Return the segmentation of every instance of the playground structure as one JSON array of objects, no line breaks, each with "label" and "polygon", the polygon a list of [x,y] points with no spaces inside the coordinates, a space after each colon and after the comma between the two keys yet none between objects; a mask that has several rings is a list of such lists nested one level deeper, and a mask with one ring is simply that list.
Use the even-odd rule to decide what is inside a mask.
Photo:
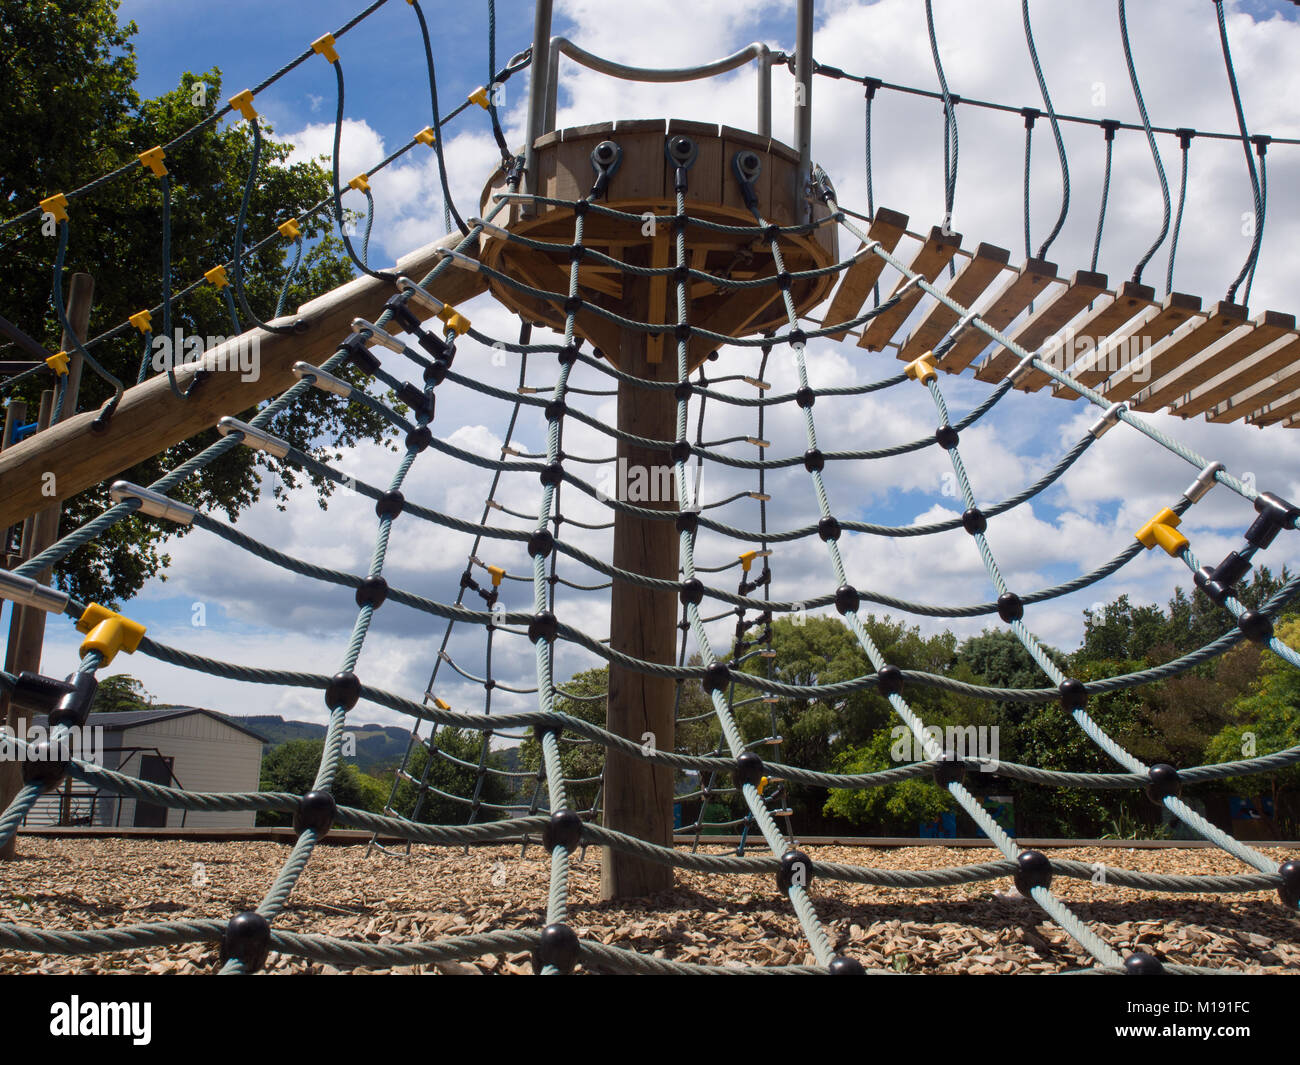
[{"label": "playground structure", "polygon": [[[1148,766],[1119,745],[1087,714],[1088,697],[1176,675],[1249,638],[1300,668],[1300,656],[1274,636],[1272,619],[1300,590],[1294,578],[1257,611],[1234,595],[1258,553],[1298,525],[1300,510],[1273,492],[1259,492],[1140,417],[1155,410],[1291,426],[1300,410],[1300,338],[1292,316],[1233,302],[1259,247],[1224,300],[1202,312],[1199,298],[1171,292],[1161,302],[1139,276],[1114,287],[1092,268],[1063,277],[1042,251],[1016,267],[1007,251],[937,227],[916,235],[903,214],[872,205],[864,217],[844,207],[811,152],[813,3],[800,0],[795,53],[785,58],[758,44],[707,67],[658,72],[610,63],[550,34],[550,3],[540,0],[532,49],[503,70],[531,69],[528,142],[491,177],[465,232],[427,246],[380,273],[352,253],[362,277],[258,329],[263,371],[257,382],[187,367],[121,391],[103,411],[77,414],[65,401],[75,361],[102,372],[63,305],[61,268],[76,196],[55,195],[44,205],[61,227],[54,300],[66,328],[65,355],[43,351],[19,375],[56,371],[61,388],[47,428],[0,451],[0,523],[30,517],[48,505],[34,472],[54,470],[62,493],[75,493],[214,423],[224,438],[153,485],[114,484],[112,509],[0,575],[0,589],[22,612],[66,614],[86,636],[78,670],[65,682],[32,670],[0,676],[12,702],[47,710],[52,724],[74,729],[88,713],[96,673],[122,652],[141,652],[184,668],[252,682],[323,689],[330,714],[324,757],[310,793],[196,794],[142,782],[77,761],[31,759],[0,823],[0,841],[9,841],[38,797],[68,774],[103,790],[179,808],[291,810],[299,837],[259,907],[231,918],[80,933],[0,925],[0,945],[69,953],[219,938],[224,972],[256,972],[271,949],[344,964],[393,964],[466,957],[494,948],[534,950],[540,970],[697,971],[702,967],[579,939],[565,918],[568,860],[581,845],[601,846],[605,898],[639,897],[671,886],[674,868],[775,873],[823,973],[861,973],[861,963],[837,950],[816,914],[815,879],[917,886],[1009,877],[1108,972],[1199,971],[1138,952],[1124,957],[1050,890],[1054,876],[1090,878],[1092,869],[1021,848],[964,786],[972,765],[945,759],[906,699],[908,686],[947,686],[975,697],[1034,704],[1060,699],[1082,731],[1120,766],[1116,773],[1069,773],[1001,763],[998,774],[1047,786],[1143,789],[1182,822],[1254,871],[1213,880],[1112,871],[1113,883],[1164,891],[1277,891],[1291,910],[1300,902],[1300,863],[1277,863],[1203,819],[1179,796],[1182,786],[1300,763],[1300,747],[1212,767]],[[73,599],[38,576],[117,522],[143,519],[189,524],[296,574],[336,585],[358,603],[352,639],[333,676],[238,666],[158,643],[125,615]],[[543,928],[422,944],[372,945],[282,932],[273,927],[314,847],[336,824],[438,845],[534,839],[551,854],[551,886]],[[291,556],[167,495],[200,466],[241,445],[267,451],[338,484],[347,477],[264,428],[313,388],[358,403],[362,391],[338,375],[349,364],[393,389],[411,414],[386,413],[405,436],[405,454],[387,484],[357,480],[355,490],[375,500],[379,526],[371,571],[352,575]],[[1187,460],[1192,481],[1109,562],[1058,586],[1017,592],[1005,581],[994,551],[998,518],[1040,494],[1116,427]],[[408,714],[432,761],[440,726],[480,730],[483,774],[492,740],[532,729],[544,758],[532,807],[495,812],[470,795],[466,825],[434,825],[337,806],[331,794],[349,712],[362,700]],[[1063,674],[1028,626],[1033,606],[1098,582],[1155,547],[1181,562],[1232,624],[1212,645],[1156,668],[1087,684]],[[782,827],[781,783],[866,789],[925,775],[942,783],[1003,855],[1001,862],[920,874],[813,862]],[[877,689],[924,746],[926,760],[867,775],[814,772],[773,758],[780,736],[742,736],[734,711],[744,702],[827,694]],[[760,89],[755,133],[672,118],[554,130],[560,55],[619,78],[686,82],[757,62]],[[976,687],[890,665],[857,614],[865,603],[936,617],[998,617],[1036,660],[1049,684],[1027,690]],[[1098,419],[1040,480],[995,505],[980,507],[960,439],[1009,392],[1047,389],[1097,406]],[[469,676],[441,649],[423,702],[365,684],[356,668],[374,612],[389,603],[484,632],[488,664],[483,713],[452,709],[434,693],[443,662]],[[932,535],[962,529],[974,539],[996,597],[981,604],[917,604],[854,585],[840,548],[842,537]],[[963,498],[963,516],[925,526],[889,526],[838,517],[823,475],[829,463],[870,461],[931,447],[946,451]],[[780,614],[834,607],[875,670],[841,685],[789,685],[771,678],[770,621]],[[924,388],[934,402],[934,434],[869,450],[824,450],[816,434],[817,403],[893,389]],[[545,413],[545,452],[477,457],[434,434],[435,397],[452,385],[502,401]],[[673,849],[673,777],[677,770],[699,772],[704,796],[735,788],[772,857],[693,854]],[[456,602],[447,604],[388,584],[382,570],[395,520],[418,520],[476,538]],[[669,498],[640,503],[602,497],[562,445],[569,420],[603,432],[629,467],[671,467]],[[424,452],[479,466],[494,479],[481,519],[474,523],[405,498],[402,482]],[[1217,485],[1252,504],[1239,550],[1204,566],[1178,528],[1185,513]],[[557,645],[572,645],[610,666],[605,728],[554,711]],[[870,353],[895,348],[900,367],[868,385],[820,390],[808,372],[807,343],[850,338]],[[502,635],[530,640],[536,660],[536,712],[492,713],[491,645]],[[710,462],[757,472],[758,529],[732,523],[721,502],[693,499],[687,470]],[[609,580],[612,622],[607,642],[572,622],[557,595],[561,557]],[[824,546],[827,569],[801,604],[771,598],[769,559],[775,545],[816,537]],[[565,484],[608,508],[613,548],[608,563],[565,540],[560,499]],[[673,753],[681,686],[701,682],[725,745],[709,757]],[[803,467],[816,517],[796,530],[768,529],[766,472]],[[607,752],[596,805],[580,812],[569,802],[560,744],[599,743]],[[742,458],[705,434],[705,403],[755,408],[754,458]],[[771,72],[782,61],[802,88],[791,148],[771,139]],[[518,356],[521,382],[513,394],[478,379],[458,350],[471,341]],[[480,333],[457,307],[486,291],[524,320],[517,343]],[[695,554],[706,535],[742,542],[738,591],[717,586]],[[503,473],[538,477],[537,512],[498,520],[493,498]],[[763,419],[796,408],[808,439],[803,455],[768,458]],[[989,395],[960,418],[949,412],[939,377],[974,368]],[[570,379],[578,371],[604,377],[619,411],[613,428],[590,415]],[[721,346],[752,348],[757,370],[733,382],[702,372]],[[1097,356],[1064,363],[1049,343],[1067,325],[1098,339]],[[789,351],[800,388],[774,396],[764,371],[773,350]],[[525,577],[478,561],[483,541],[527,554]],[[739,616],[732,648],[714,648],[706,599]],[[320,38],[299,60],[322,56],[343,86],[340,33]],[[531,607],[496,610],[507,576],[530,587]],[[256,91],[230,103],[257,130]],[[233,415],[284,389],[248,423]],[[545,384],[525,384],[530,361],[546,368]],[[397,377],[382,349],[424,383]],[[96,451],[65,447],[94,430]],[[532,343],[536,328],[558,332],[558,343]],[[501,130],[486,91],[479,104]],[[463,605],[472,590],[487,609]]]}]

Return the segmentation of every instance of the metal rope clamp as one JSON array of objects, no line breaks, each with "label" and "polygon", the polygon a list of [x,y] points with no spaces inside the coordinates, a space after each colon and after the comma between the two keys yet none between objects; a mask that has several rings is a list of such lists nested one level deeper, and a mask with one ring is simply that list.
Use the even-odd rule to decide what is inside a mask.
[{"label": "metal rope clamp", "polygon": [[675,168],[674,191],[685,192],[687,188],[687,172],[698,158],[698,143],[688,136],[677,134],[668,137],[665,142],[665,154],[668,160]]},{"label": "metal rope clamp", "polygon": [[608,184],[621,165],[623,155],[621,147],[610,139],[598,143],[591,153],[590,159],[596,174],[596,179],[589,193],[589,199],[594,200],[607,194]]},{"label": "metal rope clamp", "polygon": [[753,150],[743,149],[733,155],[732,166],[733,172],[741,187],[747,208],[755,209],[759,207],[758,198],[752,186],[762,172],[762,158]]}]

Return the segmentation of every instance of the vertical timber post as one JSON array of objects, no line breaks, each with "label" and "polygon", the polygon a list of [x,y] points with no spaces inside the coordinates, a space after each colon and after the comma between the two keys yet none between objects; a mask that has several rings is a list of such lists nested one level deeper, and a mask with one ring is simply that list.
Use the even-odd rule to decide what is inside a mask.
[{"label": "vertical timber post", "polygon": [[[668,848],[672,846],[674,782],[673,769],[609,750],[607,754],[603,788],[604,826]],[[675,662],[678,610],[678,596],[614,579],[611,590],[610,648],[649,661],[669,665]],[[674,680],[610,665],[606,725],[613,732],[660,751],[674,751]],[[678,580],[679,536],[673,520],[655,520],[615,513],[613,566],[654,578]],[[618,430],[656,440],[675,440],[677,403],[671,388],[651,391],[620,380],[618,388]],[[635,898],[673,887],[673,868],[606,847],[602,856],[601,898]],[[645,449],[620,440],[617,445],[618,467],[615,498],[625,500],[627,477],[646,475],[642,483],[652,486],[653,501],[634,500],[640,506],[671,511],[677,510],[671,462],[666,451]],[[623,331],[619,365],[626,373],[653,380],[676,380],[676,358],[650,362],[646,333]]]},{"label": "vertical timber post", "polygon": [[[15,674],[24,671],[40,672],[46,616],[42,609],[13,605],[6,654],[6,671]],[[30,516],[24,524],[21,546],[21,560],[29,559],[41,553],[57,540],[61,503],[57,502]],[[94,288],[93,279],[89,274],[77,273],[72,276],[66,306],[68,322],[81,342],[87,338]],[[62,350],[69,353],[68,374],[60,421],[70,418],[76,411],[83,359],[75,350],[74,337],[65,330],[61,343]],[[7,808],[22,784],[17,762],[0,763],[0,810]],[[47,391],[42,396],[37,431],[48,429],[53,420],[54,393]],[[17,726],[17,709],[6,694],[0,698],[0,718],[12,732]],[[15,855],[16,835],[0,851],[0,860],[12,859]],[[48,584],[51,574],[49,570],[35,576],[39,582]]]}]

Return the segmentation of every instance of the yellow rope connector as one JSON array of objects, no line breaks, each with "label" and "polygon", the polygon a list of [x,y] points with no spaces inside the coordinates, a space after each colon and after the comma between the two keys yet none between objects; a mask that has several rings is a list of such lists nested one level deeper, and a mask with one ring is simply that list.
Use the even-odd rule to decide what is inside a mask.
[{"label": "yellow rope connector", "polygon": [[65,350],[60,352],[45,359],[45,364],[58,375],[63,376],[68,373],[68,369],[69,357]]},{"label": "yellow rope connector", "polygon": [[426,127],[416,133],[413,139],[417,142],[432,147],[435,142],[435,134],[432,127]]},{"label": "yellow rope connector", "polygon": [[492,579],[492,583],[494,587],[499,587],[507,571],[503,568],[487,564],[486,568]]},{"label": "yellow rope connector", "polygon": [[138,158],[143,166],[152,171],[154,177],[159,178],[167,175],[168,171],[164,164],[165,152],[161,146],[157,146],[139,154]]},{"label": "yellow rope connector", "polygon": [[109,665],[119,650],[129,654],[135,652],[146,632],[144,626],[98,604],[90,603],[76,624],[77,631],[89,634],[80,646],[79,654],[83,657],[94,650],[102,656],[102,666]]},{"label": "yellow rope connector", "polygon": [[368,191],[370,187],[366,174],[360,174],[350,180],[348,184],[350,188],[359,191]]},{"label": "yellow rope connector", "polygon": [[750,572],[753,563],[760,553],[756,550],[750,550],[737,556],[742,566],[742,571],[746,573]]},{"label": "yellow rope connector", "polygon": [[296,219],[290,219],[280,224],[277,228],[279,233],[287,239],[295,240],[301,238],[301,231]]},{"label": "yellow rope connector", "polygon": [[469,102],[475,103],[485,110],[489,110],[489,99],[486,87],[480,86],[470,93],[467,98]]},{"label": "yellow rope connector", "polygon": [[323,56],[331,63],[336,63],[339,59],[335,46],[335,37],[331,34],[327,33],[313,42],[312,41],[311,50]]},{"label": "yellow rope connector", "polygon": [[215,287],[219,289],[228,285],[228,278],[226,269],[224,265],[219,265],[209,270],[204,273],[205,280]]},{"label": "yellow rope connector", "polygon": [[449,329],[455,332],[458,336],[467,333],[471,327],[470,321],[458,313],[453,306],[444,304],[442,308],[438,313],[438,317],[444,322]]},{"label": "yellow rope connector", "polygon": [[919,381],[922,385],[937,380],[937,374],[931,361],[932,351],[929,351],[906,365],[905,372],[908,378]]},{"label": "yellow rope connector", "polygon": [[757,790],[760,797],[763,793],[770,779],[766,776],[762,776],[757,786]]},{"label": "yellow rope connector", "polygon": [[437,708],[444,711],[449,711],[451,708],[449,704],[439,697],[435,697],[433,701]]},{"label": "yellow rope connector", "polygon": [[65,195],[61,193],[57,193],[40,201],[40,206],[43,211],[53,215],[56,222],[64,222],[68,220],[67,209],[68,202]]},{"label": "yellow rope connector", "polygon": [[151,332],[152,318],[151,312],[146,309],[137,312],[129,316],[128,322],[142,334],[146,334]]},{"label": "yellow rope connector", "polygon": [[1158,545],[1166,551],[1170,556],[1177,557],[1188,547],[1188,539],[1176,530],[1182,521],[1171,508],[1164,508],[1137,531],[1136,538],[1148,551]]},{"label": "yellow rope connector", "polygon": [[228,103],[231,108],[237,110],[244,119],[251,121],[258,119],[257,112],[253,106],[254,95],[250,89],[246,89],[229,98]]}]

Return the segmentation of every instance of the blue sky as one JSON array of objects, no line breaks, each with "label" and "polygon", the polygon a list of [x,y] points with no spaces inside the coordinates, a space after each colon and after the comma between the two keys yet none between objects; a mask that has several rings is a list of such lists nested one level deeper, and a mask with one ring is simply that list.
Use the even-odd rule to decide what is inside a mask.
[{"label": "blue sky", "polygon": [[[197,533],[176,544],[168,582],[153,582],[129,608],[160,640],[216,657],[333,673],[354,613],[350,596],[281,576]],[[1114,554],[1146,517],[1174,500],[1196,471],[1121,426],[1044,497],[989,531],[993,550],[1019,588],[1053,584]],[[126,0],[121,17],[135,19],[142,94],[173,89],[183,72],[222,68],[227,95],[253,84],[356,12],[355,3],[183,5],[155,0]],[[561,0],[553,29],[597,53],[627,63],[674,67],[718,58],[755,39],[792,48],[793,6],[781,0],[745,5],[669,0],[627,5]],[[343,171],[367,168],[430,121],[422,49],[409,5],[394,0],[339,42],[348,89]],[[1235,128],[1211,5],[1197,0],[1129,4],[1133,46],[1153,123],[1230,131]],[[1037,2],[1033,28],[1055,106],[1062,112],[1136,120],[1112,3],[1057,5]],[[1174,288],[1219,300],[1247,251],[1239,227],[1250,196],[1239,143],[1196,141]],[[1013,393],[980,428],[963,436],[963,452],[981,503],[1008,496],[1054,463],[1095,417],[1082,403]],[[961,161],[953,220],[966,248],[988,240],[1023,258],[1020,118],[959,108]],[[937,33],[952,91],[1018,105],[1041,105],[1014,0],[975,5],[937,0]],[[816,55],[825,63],[931,89],[935,80],[920,2],[820,3]],[[884,92],[876,101],[875,202],[907,212],[918,232],[942,221],[942,126],[934,102]],[[848,539],[844,546],[855,584],[924,602],[984,602],[993,595],[968,539],[960,532],[921,542]],[[753,74],[742,70],[708,87],[633,87],[566,65],[561,70],[560,125],[663,114],[752,125]],[[1251,130],[1298,136],[1295,6],[1248,3],[1230,6],[1233,47]],[[890,524],[938,520],[962,509],[944,490],[945,458],[927,454],[831,471],[830,490],[836,514]],[[326,565],[363,572],[375,528],[371,508],[344,497],[324,517],[305,496],[283,514],[259,505],[239,527]],[[1160,225],[1160,198],[1144,137],[1129,133],[1118,140],[1101,264],[1113,287],[1127,276]],[[1152,421],[1266,489],[1300,496],[1296,433],[1157,417]],[[442,203],[430,157],[412,155],[376,180],[375,258],[391,260],[442,234]],[[1300,147],[1271,151],[1269,223],[1250,309],[1294,311]],[[929,434],[935,417],[928,395],[893,389],[884,398],[817,405],[822,448],[868,448]],[[861,86],[818,80],[814,92],[814,155],[830,172],[845,204],[866,210]],[[307,157],[330,151],[334,105],[333,77],[315,56],[257,100],[258,109]],[[381,611],[360,670],[367,681],[418,697],[433,662],[441,627],[392,607]],[[194,679],[136,656],[111,668],[137,674],[163,700],[321,719],[318,696]],[[487,8],[429,4],[443,110],[487,80]],[[1143,556],[1107,584],[1033,613],[1030,624],[1052,644],[1074,646],[1084,608],[1122,593],[1161,603],[1189,574],[1164,556]],[[1066,127],[1073,205],[1051,256],[1065,276],[1088,265],[1100,188],[1102,140],[1092,128]],[[450,602],[468,543],[403,521],[394,539],[393,583]],[[417,462],[408,496],[476,521],[486,485],[481,471],[427,453]],[[473,108],[447,134],[453,190],[463,214],[471,215],[496,154],[482,111]],[[440,399],[436,431],[464,448],[494,455],[509,411],[473,396]],[[1222,557],[1249,523],[1250,507],[1219,488],[1187,520],[1195,548],[1207,560]],[[818,386],[863,382],[897,372],[893,354],[871,355],[851,343],[810,345],[810,373]],[[791,598],[832,587],[824,548],[815,542],[777,552],[774,595]],[[1035,138],[1031,209],[1035,247],[1057,216],[1062,181],[1045,123]],[[802,526],[816,510],[806,475],[801,471],[773,478],[773,527]],[[532,5],[501,0],[497,17],[497,65],[531,43]],[[374,483],[387,483],[393,456],[359,447],[340,464]],[[466,309],[493,336],[514,336],[518,322],[484,296]],[[989,387],[966,376],[942,381],[955,417],[982,400]],[[496,657],[501,676],[527,683],[532,649],[517,639]],[[467,344],[461,358],[492,384],[513,389],[516,366],[495,367]],[[509,88],[502,116],[512,145],[522,133],[525,77]],[[775,72],[775,135],[790,140],[789,74]],[[772,418],[773,454],[803,451],[798,422]],[[502,493],[524,512],[536,510],[536,478],[506,478]],[[47,669],[59,673],[76,646],[55,624],[47,644]],[[561,605],[595,632],[606,622],[600,603],[576,596]],[[481,665],[482,634],[467,631],[452,647],[472,673]],[[572,427],[565,446],[597,456],[613,451],[607,440]],[[715,499],[752,484],[709,471],[704,492]],[[471,710],[482,695],[466,683],[441,689],[451,703]],[[716,438],[754,430],[732,411],[718,422]],[[726,561],[738,548],[722,542],[701,544],[702,561]],[[541,419],[525,417],[519,435],[534,451],[542,442]],[[1143,278],[1163,291],[1168,241]],[[793,389],[789,361],[773,360],[777,391]],[[1176,140],[1160,146],[1172,183],[1178,179]],[[1276,569],[1300,556],[1281,542],[1266,561]],[[727,513],[736,525],[756,526],[756,504]],[[718,372],[745,372],[747,354],[728,355]],[[509,605],[524,608],[532,592],[514,584]],[[189,624],[195,602],[206,604],[207,628]],[[568,653],[557,673],[592,664]],[[582,546],[608,558],[608,546],[594,536]],[[604,388],[606,381],[588,371],[574,382]],[[610,404],[592,400],[592,411],[613,420]],[[524,573],[521,552],[499,561]]]}]

